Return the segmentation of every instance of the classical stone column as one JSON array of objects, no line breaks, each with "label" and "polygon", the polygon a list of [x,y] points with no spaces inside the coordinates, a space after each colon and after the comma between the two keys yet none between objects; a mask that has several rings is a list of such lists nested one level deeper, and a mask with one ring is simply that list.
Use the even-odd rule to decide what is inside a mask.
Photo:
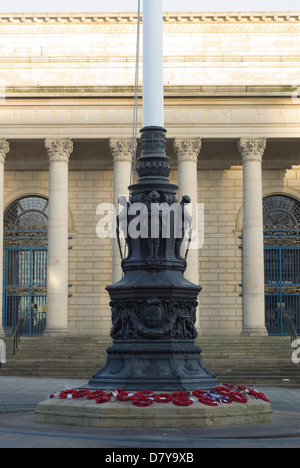
[{"label": "classical stone column", "polygon": [[[128,187],[130,184],[131,164],[132,156],[132,139],[110,139],[110,148],[114,163],[113,186],[113,201],[116,212],[118,215],[120,207],[118,201],[120,196],[126,196],[128,200]],[[112,277],[113,283],[118,282],[122,277],[121,261],[118,243],[116,237],[113,240],[113,260]],[[122,242],[122,247],[126,243]]]},{"label": "classical stone column", "polygon": [[266,145],[266,139],[240,139],[238,143],[238,147],[242,157],[243,165],[243,329],[242,334],[245,336],[252,336],[267,335],[267,331],[265,325],[265,304],[264,281],[264,250],[263,227],[262,188],[262,160]]},{"label": "classical stone column", "polygon": [[[197,228],[196,222],[197,220],[197,212],[198,194],[197,167],[198,155],[201,149],[201,141],[200,137],[195,139],[174,139],[174,147],[178,162],[178,183],[179,187],[178,194],[179,203],[184,195],[188,195],[191,199],[191,206],[187,205],[187,209],[188,209],[193,218],[193,231],[196,232]],[[185,276],[191,281],[198,285],[199,278],[198,249],[193,249],[189,251],[188,264]],[[185,242],[184,249],[187,246]]]},{"label": "classical stone column", "polygon": [[[177,156],[178,164],[178,183],[179,187],[178,194],[179,203],[184,195],[188,195],[191,199],[191,205],[187,205],[187,209],[192,216],[193,220],[192,220],[193,236],[195,236],[198,230],[197,222],[198,222],[197,206],[198,200],[198,187],[197,168],[198,156],[201,149],[201,138],[187,139],[176,139],[174,141],[174,149]],[[199,251],[196,245],[193,243],[188,255],[187,268],[185,273],[185,277],[194,284],[199,284]],[[197,315],[197,319],[196,326],[199,332],[200,324],[198,314]],[[188,241],[183,244],[183,249],[187,249]],[[186,252],[182,252],[183,257]]]},{"label": "classical stone column", "polygon": [[45,145],[49,160],[49,215],[48,238],[48,269],[47,292],[47,326],[45,331],[45,335],[58,336],[63,335],[68,333],[68,169],[69,157],[73,150],[73,142],[69,139],[57,139],[59,140],[45,139]]},{"label": "classical stone column", "polygon": [[3,214],[4,208],[3,204],[4,192],[4,165],[6,157],[9,151],[9,143],[4,139],[0,139],[0,338],[4,338],[3,319]]}]

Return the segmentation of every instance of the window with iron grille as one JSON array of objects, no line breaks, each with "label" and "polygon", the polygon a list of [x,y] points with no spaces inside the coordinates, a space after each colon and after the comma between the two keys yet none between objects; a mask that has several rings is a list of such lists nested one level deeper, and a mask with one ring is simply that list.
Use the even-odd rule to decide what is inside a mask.
[{"label": "window with iron grille", "polygon": [[12,335],[21,319],[22,325],[22,336],[31,336],[42,335],[46,325],[47,297],[47,255],[48,233],[48,199],[38,196],[26,196],[15,201],[4,211],[4,278],[3,325],[7,335]]},{"label": "window with iron grille", "polygon": [[264,223],[265,265],[265,291],[266,325],[270,335],[289,335],[292,326],[300,334],[300,201],[294,198],[286,195],[275,195],[266,197],[263,201]]}]

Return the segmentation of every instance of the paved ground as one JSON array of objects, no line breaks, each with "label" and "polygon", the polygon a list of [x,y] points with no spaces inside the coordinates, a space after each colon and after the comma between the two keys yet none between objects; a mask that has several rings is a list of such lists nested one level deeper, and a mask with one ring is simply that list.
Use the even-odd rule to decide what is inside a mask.
[{"label": "paved ground", "polygon": [[152,449],[162,451],[173,451],[203,448],[293,448],[300,448],[300,389],[282,389],[260,388],[270,400],[274,414],[274,420],[272,424],[229,427],[231,428],[189,430],[185,429],[158,429],[148,430],[133,429],[127,430],[109,429],[90,429],[65,426],[38,424],[34,422],[34,408],[37,403],[46,399],[50,393],[68,388],[85,385],[87,381],[8,377],[0,376],[0,448],[92,448],[115,449],[116,453],[123,453],[121,449]]}]

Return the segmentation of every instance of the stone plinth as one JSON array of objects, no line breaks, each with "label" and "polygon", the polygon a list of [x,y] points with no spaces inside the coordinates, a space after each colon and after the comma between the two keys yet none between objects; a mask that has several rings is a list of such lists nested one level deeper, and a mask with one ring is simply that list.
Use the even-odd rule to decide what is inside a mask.
[{"label": "stone plinth", "polygon": [[206,428],[268,423],[272,422],[272,412],[270,403],[259,400],[249,399],[247,404],[232,403],[228,405],[224,404],[214,407],[207,406],[197,402],[188,407],[178,407],[171,403],[164,404],[156,403],[149,407],[134,407],[131,402],[110,402],[102,405],[96,404],[94,400],[50,399],[38,404],[35,419],[37,423],[66,425],[95,428]]}]

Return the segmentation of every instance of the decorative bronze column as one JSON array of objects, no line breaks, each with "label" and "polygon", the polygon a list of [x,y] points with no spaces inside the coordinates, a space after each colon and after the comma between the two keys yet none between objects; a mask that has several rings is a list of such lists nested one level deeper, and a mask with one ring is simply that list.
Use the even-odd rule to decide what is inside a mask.
[{"label": "decorative bronze column", "polygon": [[183,196],[179,203],[176,196],[177,186],[169,183],[171,170],[166,152],[166,131],[164,127],[163,89],[163,0],[143,0],[143,68],[143,123],[144,127],[141,131],[141,140],[142,152],[137,170],[139,179],[137,183],[129,187],[130,199],[126,201],[123,196],[120,202],[123,208],[116,223],[125,234],[127,246],[127,255],[122,259],[123,279],[107,288],[111,298],[113,346],[107,349],[107,363],[90,381],[91,386],[104,389],[112,389],[120,387],[130,390],[148,389],[153,390],[206,389],[214,387],[220,383],[203,365],[201,357],[201,349],[194,344],[197,334],[195,326],[197,302],[201,287],[188,281],[184,276],[187,264],[180,252],[186,228],[190,221],[185,204],[190,202],[189,196]]},{"label": "decorative bronze column", "polygon": [[[123,279],[107,288],[111,299],[113,345],[107,349],[107,361],[104,367],[90,380],[89,385],[96,388],[111,389],[120,387],[130,390],[148,389],[161,391],[204,389],[212,388],[220,383],[205,367],[201,358],[201,349],[194,344],[197,334],[195,326],[197,301],[201,288],[185,279],[186,260],[180,255],[180,248],[185,231],[184,208],[187,196],[179,204],[176,196],[177,186],[170,184],[168,178],[171,171],[165,151],[166,143],[166,129],[159,127],[146,127],[141,130],[142,155],[139,159],[138,175],[140,180],[129,188],[131,194],[129,202],[124,208],[128,214],[127,218],[128,232],[128,256],[122,260]],[[135,235],[139,230],[130,233],[131,222],[136,227],[138,219],[141,223],[147,220],[147,236]],[[164,232],[163,223],[168,218],[170,227],[168,235]],[[152,214],[157,212],[158,207],[162,208],[155,221]],[[179,221],[179,230],[175,228]]]}]

